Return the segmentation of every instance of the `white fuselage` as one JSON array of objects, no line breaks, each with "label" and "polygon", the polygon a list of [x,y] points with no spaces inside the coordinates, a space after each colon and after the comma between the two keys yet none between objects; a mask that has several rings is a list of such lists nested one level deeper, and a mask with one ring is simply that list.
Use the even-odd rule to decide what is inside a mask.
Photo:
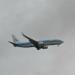
[{"label": "white fuselage", "polygon": [[[42,41],[38,41],[40,44],[40,42],[44,44],[45,46],[52,45],[59,45],[63,43],[63,41],[59,40],[44,40]],[[18,47],[24,47],[22,48],[27,47],[34,47],[34,45],[30,42],[22,42],[18,41],[20,42],[15,42],[17,48]]]}]

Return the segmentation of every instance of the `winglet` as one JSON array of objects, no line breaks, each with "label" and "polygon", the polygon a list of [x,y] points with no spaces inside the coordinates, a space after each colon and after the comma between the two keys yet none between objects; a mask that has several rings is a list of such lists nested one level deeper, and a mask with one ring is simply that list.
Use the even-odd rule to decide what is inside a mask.
[{"label": "winglet", "polygon": [[25,38],[30,39],[28,36],[26,36],[22,31],[22,34]]}]

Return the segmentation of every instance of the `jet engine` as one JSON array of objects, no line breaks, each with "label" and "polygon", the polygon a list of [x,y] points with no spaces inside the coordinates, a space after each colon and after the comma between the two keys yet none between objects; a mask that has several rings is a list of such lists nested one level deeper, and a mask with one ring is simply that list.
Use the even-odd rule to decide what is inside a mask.
[{"label": "jet engine", "polygon": [[42,49],[48,49],[48,46],[43,46]]},{"label": "jet engine", "polygon": [[39,42],[39,48],[42,49],[40,48],[44,49],[48,49],[48,46],[43,43],[44,42]]}]

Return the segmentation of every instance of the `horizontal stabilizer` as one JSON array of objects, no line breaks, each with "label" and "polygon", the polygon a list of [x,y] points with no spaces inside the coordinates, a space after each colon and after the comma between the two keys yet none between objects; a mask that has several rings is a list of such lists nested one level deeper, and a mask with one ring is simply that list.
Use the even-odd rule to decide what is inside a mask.
[{"label": "horizontal stabilizer", "polygon": [[15,48],[16,44],[10,41],[7,42],[11,43]]}]

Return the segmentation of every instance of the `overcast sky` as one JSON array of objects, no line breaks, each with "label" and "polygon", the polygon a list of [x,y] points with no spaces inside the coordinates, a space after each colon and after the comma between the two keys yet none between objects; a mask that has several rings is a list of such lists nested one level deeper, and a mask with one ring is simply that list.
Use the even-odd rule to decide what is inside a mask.
[{"label": "overcast sky", "polygon": [[[75,75],[75,0],[0,0],[0,75]],[[50,47],[46,50],[42,50],[38,51],[34,48],[16,48],[14,47],[10,44],[8,42],[10,39],[12,42],[11,34],[15,34],[18,39],[24,40],[25,39],[21,36],[21,32],[24,32],[25,34],[30,36],[36,39],[45,38],[43,37],[51,39],[52,38],[57,38],[64,41],[64,45],[63,43],[60,47],[54,46],[48,46]]]}]

